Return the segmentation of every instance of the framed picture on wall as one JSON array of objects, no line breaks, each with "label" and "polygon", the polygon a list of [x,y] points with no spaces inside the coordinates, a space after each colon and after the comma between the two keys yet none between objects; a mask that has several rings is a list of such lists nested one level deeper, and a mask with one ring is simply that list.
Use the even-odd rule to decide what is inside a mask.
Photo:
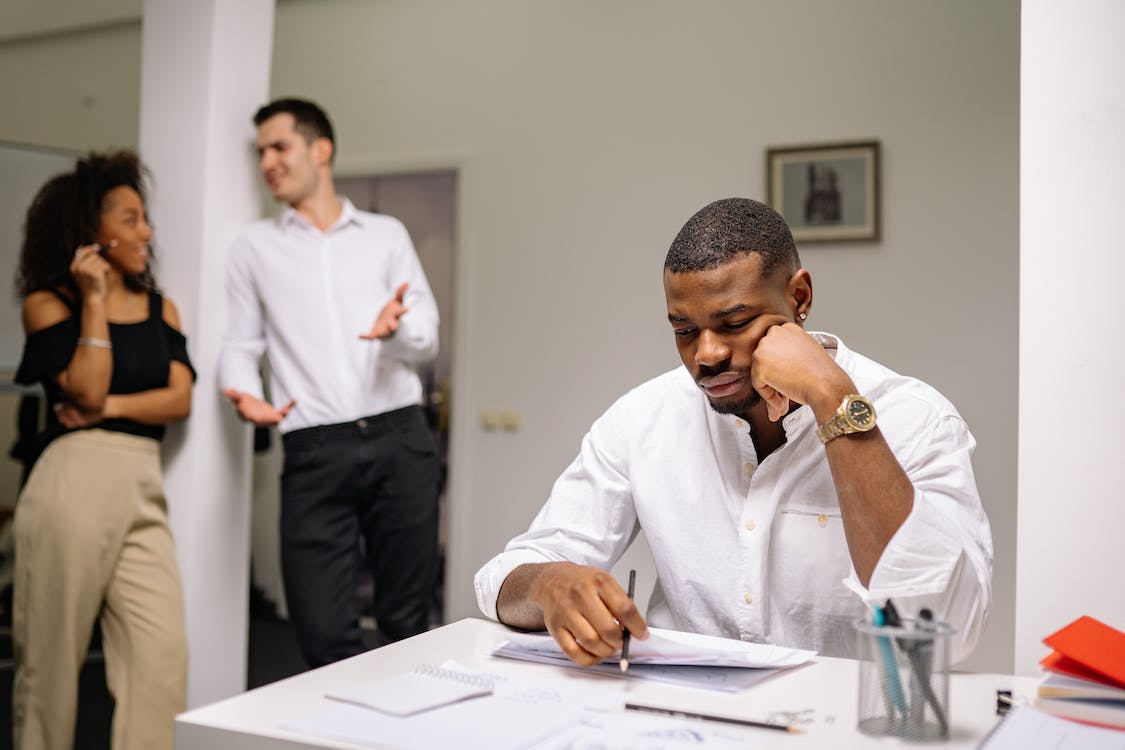
[{"label": "framed picture on wall", "polygon": [[816,145],[774,147],[767,149],[766,174],[768,203],[787,220],[797,243],[857,241],[877,241],[880,237],[880,146],[877,140]]}]

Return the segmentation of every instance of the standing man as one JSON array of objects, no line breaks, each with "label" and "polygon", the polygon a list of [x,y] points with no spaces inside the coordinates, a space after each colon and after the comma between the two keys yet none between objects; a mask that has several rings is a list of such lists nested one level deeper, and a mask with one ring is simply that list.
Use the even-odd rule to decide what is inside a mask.
[{"label": "standing man", "polygon": [[[394,218],[361,211],[335,192],[332,169],[335,147],[332,127],[325,113],[310,101],[281,98],[259,109],[254,118],[261,172],[276,200],[286,205],[278,216],[250,224],[232,246],[228,272],[228,323],[220,359],[220,387],[243,419],[257,426],[278,426],[283,436],[284,466],[281,481],[281,555],[287,603],[304,659],[313,668],[363,652],[356,595],[360,535],[375,584],[375,614],[382,637],[392,642],[426,630],[438,564],[437,528],[440,469],[435,443],[421,406],[423,389],[415,368],[436,355],[439,311],[406,229]],[[258,368],[263,353],[270,362],[273,403],[265,400]]]}]

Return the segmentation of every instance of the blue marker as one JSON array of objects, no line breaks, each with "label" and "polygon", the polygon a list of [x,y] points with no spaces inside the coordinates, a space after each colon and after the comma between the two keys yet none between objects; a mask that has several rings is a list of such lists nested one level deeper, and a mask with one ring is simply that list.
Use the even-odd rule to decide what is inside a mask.
[{"label": "blue marker", "polygon": [[[903,717],[907,717],[908,711],[902,685],[900,679],[893,647],[889,638],[881,636],[877,638],[882,654],[886,683],[886,688],[894,707],[898,710]],[[877,627],[884,627],[887,623],[883,609],[875,607],[873,617],[873,624]]]}]

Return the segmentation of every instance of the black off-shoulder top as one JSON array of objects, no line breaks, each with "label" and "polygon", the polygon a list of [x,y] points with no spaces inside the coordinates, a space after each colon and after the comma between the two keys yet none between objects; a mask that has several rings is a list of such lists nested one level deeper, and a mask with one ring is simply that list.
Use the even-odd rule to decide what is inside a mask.
[{"label": "black off-shoulder top", "polygon": [[[124,395],[167,386],[172,360],[182,362],[190,369],[194,382],[196,374],[188,356],[186,337],[163,320],[163,297],[155,292],[149,292],[149,317],[134,323],[109,323],[109,333],[112,344],[112,372],[109,394]],[[66,368],[75,352],[80,329],[80,307],[62,295],[58,295],[72,312],[71,317],[27,336],[14,382],[27,385],[41,383],[47,399],[47,427],[38,447],[43,448],[53,439],[69,431],[58,422],[53,408],[64,396],[55,377]],[[106,419],[92,427],[162,440],[166,426],[145,424],[126,419]]]}]

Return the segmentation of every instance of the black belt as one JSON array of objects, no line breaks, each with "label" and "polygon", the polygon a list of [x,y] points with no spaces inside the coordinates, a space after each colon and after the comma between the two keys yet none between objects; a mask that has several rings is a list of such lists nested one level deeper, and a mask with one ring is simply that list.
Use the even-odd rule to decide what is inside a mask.
[{"label": "black belt", "polygon": [[362,417],[348,422],[320,425],[297,429],[282,435],[283,444],[287,446],[298,444],[309,438],[316,438],[353,435],[363,436],[383,432],[395,425],[407,421],[416,412],[422,412],[422,407],[418,405],[411,405],[374,415]]}]

